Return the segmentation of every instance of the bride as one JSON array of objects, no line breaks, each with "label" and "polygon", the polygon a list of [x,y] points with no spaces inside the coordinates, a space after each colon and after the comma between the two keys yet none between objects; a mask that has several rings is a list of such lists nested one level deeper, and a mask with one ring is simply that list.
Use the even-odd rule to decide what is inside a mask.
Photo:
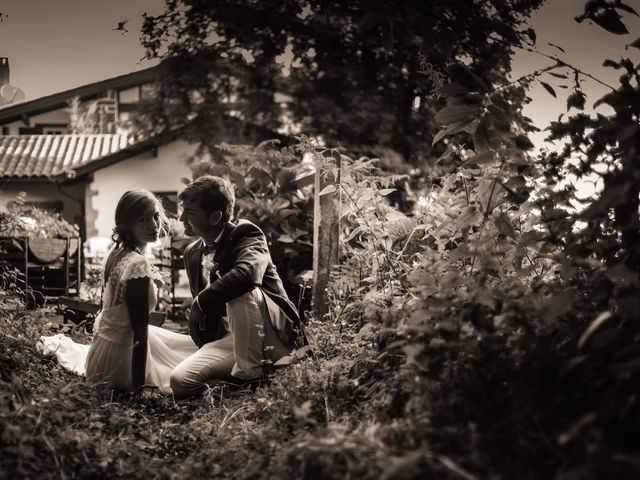
[{"label": "bride", "polygon": [[95,320],[93,341],[87,351],[86,346],[70,346],[68,338],[43,337],[43,351],[48,352],[57,349],[56,355],[63,366],[79,373],[83,370],[75,367],[86,357],[84,364],[87,382],[105,384],[117,390],[135,390],[146,384],[156,385],[164,392],[170,392],[169,381],[170,374],[174,367],[198,349],[189,335],[183,335],[149,324],[149,315],[157,302],[157,284],[162,282],[161,275],[143,254],[148,243],[156,240],[166,224],[166,216],[159,200],[148,190],[136,189],[124,193],[116,207],[113,239],[115,243],[104,262],[102,307]]}]

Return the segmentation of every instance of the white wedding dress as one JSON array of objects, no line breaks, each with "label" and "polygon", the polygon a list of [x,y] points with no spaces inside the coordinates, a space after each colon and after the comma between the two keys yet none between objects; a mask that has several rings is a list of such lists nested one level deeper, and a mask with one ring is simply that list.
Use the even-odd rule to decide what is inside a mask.
[{"label": "white wedding dress", "polygon": [[[85,374],[88,381],[92,383],[105,383],[115,389],[122,390],[132,389],[132,368],[133,332],[125,299],[127,280],[146,277],[151,279],[148,296],[139,300],[148,302],[150,311],[155,307],[157,300],[157,287],[155,282],[162,280],[160,273],[149,263],[148,259],[136,252],[128,252],[113,267],[103,293],[103,307],[96,318],[94,326],[94,336],[90,346],[78,344],[61,334],[49,337],[42,337],[38,347],[44,354],[54,354],[63,367],[78,374]],[[198,350],[190,336],[176,333],[150,324],[148,330],[148,342],[145,383],[158,386],[162,392],[170,393],[169,380],[170,374],[174,367]]]}]

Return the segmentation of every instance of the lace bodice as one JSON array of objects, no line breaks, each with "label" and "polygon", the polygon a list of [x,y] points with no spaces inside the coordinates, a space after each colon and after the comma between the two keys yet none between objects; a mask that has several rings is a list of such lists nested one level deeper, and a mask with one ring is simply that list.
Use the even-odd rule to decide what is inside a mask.
[{"label": "lace bodice", "polygon": [[113,266],[104,289],[102,301],[103,308],[109,308],[125,303],[126,285],[128,280],[139,278],[149,277],[152,281],[150,285],[155,286],[154,280],[162,282],[162,276],[156,267],[152,266],[148,259],[139,253],[133,251],[126,254]]},{"label": "lace bodice", "polygon": [[151,279],[147,298],[140,298],[139,302],[148,302],[150,312],[155,308],[157,291],[156,281],[162,282],[162,276],[156,267],[152,266],[147,258],[136,252],[129,252],[117,261],[112,268],[104,288],[102,309],[96,318],[94,325],[94,330],[96,335],[111,342],[126,345],[132,345],[133,332],[125,297],[127,281],[133,279],[147,277]]}]

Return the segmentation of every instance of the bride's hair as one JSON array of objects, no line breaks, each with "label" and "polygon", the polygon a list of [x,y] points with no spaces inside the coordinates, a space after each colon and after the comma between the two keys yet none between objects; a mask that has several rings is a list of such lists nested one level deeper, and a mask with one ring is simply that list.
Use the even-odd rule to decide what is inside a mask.
[{"label": "bride's hair", "polygon": [[132,226],[145,215],[157,208],[160,218],[160,236],[166,235],[168,230],[168,220],[164,209],[159,199],[152,193],[144,189],[134,189],[124,193],[117,204],[115,214],[115,226],[113,230],[112,239],[116,244],[117,247],[122,246],[130,249],[134,249],[134,239],[132,233]]}]

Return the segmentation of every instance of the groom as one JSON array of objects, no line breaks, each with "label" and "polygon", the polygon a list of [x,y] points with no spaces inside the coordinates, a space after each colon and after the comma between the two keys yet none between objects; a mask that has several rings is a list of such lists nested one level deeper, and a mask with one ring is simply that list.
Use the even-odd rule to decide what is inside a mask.
[{"label": "groom", "polygon": [[246,220],[231,221],[236,198],[233,187],[226,179],[213,176],[203,176],[190,183],[179,195],[183,210],[180,220],[184,223],[186,234],[201,237],[186,248],[184,255],[186,270],[194,300],[190,311],[189,326],[191,336],[200,349],[175,367],[170,376],[170,384],[175,396],[184,397],[200,390],[207,384],[222,380],[233,381],[240,383],[259,378],[268,372],[268,366],[306,342],[302,331],[298,312],[287,296],[270,255],[265,236],[257,226]]}]

